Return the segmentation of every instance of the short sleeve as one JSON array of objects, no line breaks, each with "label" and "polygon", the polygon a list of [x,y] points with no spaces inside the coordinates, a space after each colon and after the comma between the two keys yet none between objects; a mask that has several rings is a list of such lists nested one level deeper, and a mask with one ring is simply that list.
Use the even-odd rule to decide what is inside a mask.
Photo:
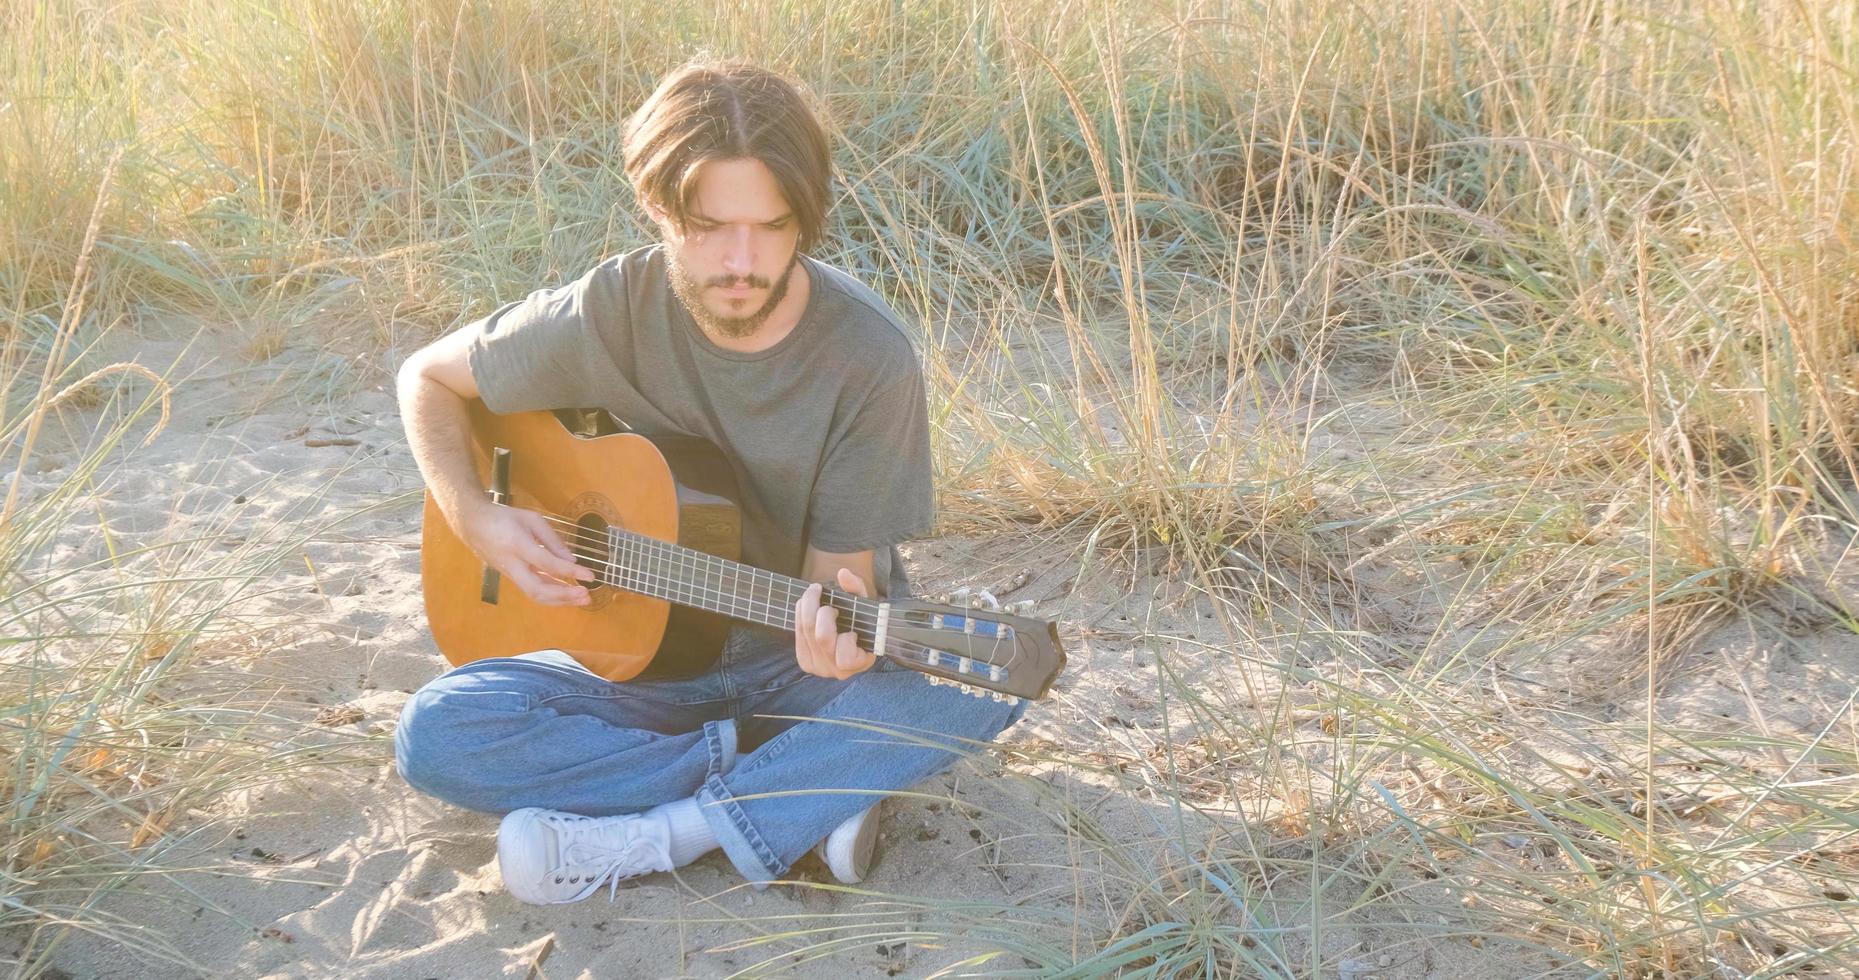
[{"label": "short sleeve", "polygon": [[809,506],[809,544],[820,551],[848,553],[880,548],[927,534],[934,524],[934,494],[925,386],[913,355],[898,359],[900,366],[880,378],[841,435],[827,449]]},{"label": "short sleeve", "polygon": [[467,363],[485,406],[500,414],[532,410],[583,407],[596,405],[595,374],[592,358],[603,352],[589,307],[590,285],[603,267],[597,267],[575,281],[559,287],[539,290],[519,301],[506,304],[488,316],[463,328],[474,334],[467,348]]}]

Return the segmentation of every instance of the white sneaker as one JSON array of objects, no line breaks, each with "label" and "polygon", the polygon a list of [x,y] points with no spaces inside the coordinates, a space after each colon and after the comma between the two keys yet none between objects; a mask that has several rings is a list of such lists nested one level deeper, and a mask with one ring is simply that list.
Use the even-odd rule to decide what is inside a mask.
[{"label": "white sneaker", "polygon": [[861,883],[870,868],[878,835],[880,802],[846,820],[816,846],[814,852],[839,882],[847,884]]},{"label": "white sneaker", "polygon": [[554,904],[580,901],[595,892],[601,884],[611,879],[610,902],[621,880],[674,868],[669,855],[669,829],[664,819],[641,814],[601,817],[591,817],[534,807],[512,811],[501,822],[498,837],[498,858],[506,889],[519,900],[531,904]]}]

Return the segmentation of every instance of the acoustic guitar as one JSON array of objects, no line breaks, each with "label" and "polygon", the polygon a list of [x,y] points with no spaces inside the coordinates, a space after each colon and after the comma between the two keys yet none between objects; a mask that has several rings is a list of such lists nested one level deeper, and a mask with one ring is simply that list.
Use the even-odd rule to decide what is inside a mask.
[{"label": "acoustic guitar", "polygon": [[[458,537],[428,491],[422,518],[422,591],[430,626],[441,653],[454,665],[548,648],[562,649],[597,675],[613,681],[698,674],[717,659],[734,623],[743,622],[793,635],[795,604],[811,583],[739,562],[741,519],[733,473],[722,451],[703,438],[636,434],[602,410],[494,414],[477,399],[468,400],[474,459],[495,503],[537,510],[556,528],[582,565],[595,571],[587,606],[553,606],[536,603],[489,567]],[[841,629],[855,632],[863,649],[971,693],[1003,700],[1043,698],[1065,663],[1055,623],[987,608],[915,600],[862,598],[828,585],[820,602],[840,610]]]}]

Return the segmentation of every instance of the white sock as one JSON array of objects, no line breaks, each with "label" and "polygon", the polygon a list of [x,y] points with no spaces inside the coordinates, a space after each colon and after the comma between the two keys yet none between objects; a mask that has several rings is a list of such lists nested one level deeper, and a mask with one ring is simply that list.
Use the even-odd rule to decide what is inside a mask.
[{"label": "white sock", "polygon": [[659,816],[665,819],[670,831],[670,858],[674,865],[682,867],[720,845],[700,810],[698,803],[694,797],[663,804],[647,812],[646,817]]}]

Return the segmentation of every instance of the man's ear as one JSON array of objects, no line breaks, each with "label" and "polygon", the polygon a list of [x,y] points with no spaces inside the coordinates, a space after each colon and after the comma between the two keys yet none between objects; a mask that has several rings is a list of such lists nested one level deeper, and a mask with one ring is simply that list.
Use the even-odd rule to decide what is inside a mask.
[{"label": "man's ear", "polygon": [[642,196],[638,199],[640,206],[651,223],[657,227],[662,237],[668,239],[675,237],[677,230],[666,213],[650,200]]}]

